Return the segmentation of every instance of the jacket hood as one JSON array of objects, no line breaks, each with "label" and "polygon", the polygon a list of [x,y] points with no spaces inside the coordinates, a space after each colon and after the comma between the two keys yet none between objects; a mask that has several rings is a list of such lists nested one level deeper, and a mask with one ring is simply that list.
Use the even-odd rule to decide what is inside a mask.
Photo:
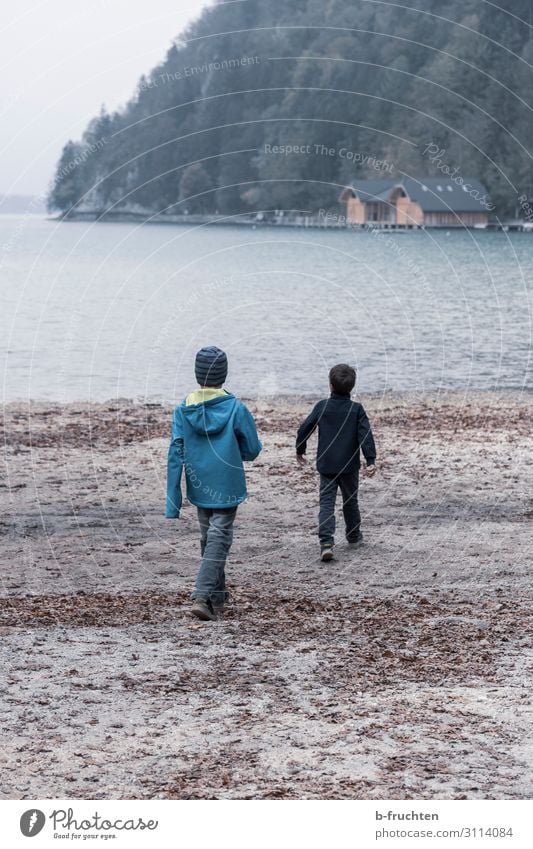
[{"label": "jacket hood", "polygon": [[189,424],[197,433],[205,435],[213,435],[222,431],[226,426],[233,414],[238,400],[232,395],[228,393],[226,396],[221,396],[202,403],[187,406],[183,403],[182,410],[183,415]]}]

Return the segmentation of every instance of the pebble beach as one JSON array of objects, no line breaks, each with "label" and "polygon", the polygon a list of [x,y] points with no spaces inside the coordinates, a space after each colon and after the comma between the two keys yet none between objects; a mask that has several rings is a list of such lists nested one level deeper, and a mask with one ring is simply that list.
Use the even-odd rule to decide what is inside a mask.
[{"label": "pebble beach", "polygon": [[351,553],[339,530],[334,562],[319,562],[316,532],[318,482],[312,461],[300,470],[294,458],[294,434],[314,399],[263,399],[250,402],[265,449],[248,469],[249,499],[239,510],[227,573],[232,598],[223,616],[214,623],[199,623],[189,615],[189,599],[200,555],[195,509],[187,504],[179,521],[164,519],[165,464],[172,407],[121,400],[107,403],[8,403],[2,419],[4,472],[0,488],[0,648],[5,679],[1,700],[4,743],[1,754],[1,798],[150,798],[527,799],[533,792],[531,564],[533,461],[531,453],[531,395],[512,392],[397,394],[362,397],[376,436],[379,469],[375,479],[361,479],[360,496],[365,544]]}]

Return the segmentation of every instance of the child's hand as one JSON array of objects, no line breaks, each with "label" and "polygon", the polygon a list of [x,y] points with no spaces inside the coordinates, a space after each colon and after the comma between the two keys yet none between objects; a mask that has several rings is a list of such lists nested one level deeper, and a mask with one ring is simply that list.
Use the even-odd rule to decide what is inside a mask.
[{"label": "child's hand", "polygon": [[307,461],[305,455],[301,454],[297,454],[296,457],[298,465],[302,467],[306,465]]},{"label": "child's hand", "polygon": [[364,475],[367,477],[372,477],[376,474],[377,468],[375,464],[366,467],[364,471]]}]

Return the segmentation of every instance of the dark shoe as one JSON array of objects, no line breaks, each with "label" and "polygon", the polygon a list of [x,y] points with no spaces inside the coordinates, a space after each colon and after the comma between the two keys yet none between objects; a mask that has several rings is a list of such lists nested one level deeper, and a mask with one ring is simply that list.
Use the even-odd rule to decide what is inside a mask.
[{"label": "dark shoe", "polygon": [[359,547],[363,544],[363,534],[359,533],[358,537],[354,540],[348,540],[348,544],[351,549],[355,549]]},{"label": "dark shoe", "polygon": [[230,599],[230,592],[226,589],[224,592],[224,596],[223,600],[219,601],[215,601],[211,600],[211,602],[214,612],[218,614],[223,612],[226,605]]},{"label": "dark shoe", "polygon": [[333,545],[322,545],[321,548],[320,559],[324,562],[328,562],[334,559]]},{"label": "dark shoe", "polygon": [[203,621],[213,621],[216,617],[210,602],[203,599],[195,599],[191,608],[192,615]]}]

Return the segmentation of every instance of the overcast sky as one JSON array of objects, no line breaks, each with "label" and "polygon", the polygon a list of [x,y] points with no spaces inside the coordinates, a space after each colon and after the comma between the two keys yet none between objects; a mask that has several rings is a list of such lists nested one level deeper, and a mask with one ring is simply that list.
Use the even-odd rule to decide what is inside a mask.
[{"label": "overcast sky", "polygon": [[79,138],[89,119],[98,112],[102,103],[111,110],[126,102],[133,93],[140,75],[147,72],[163,58],[172,41],[190,20],[197,16],[209,0],[47,0],[1,0],[0,43],[0,194],[39,194],[46,190],[62,147],[68,138]]}]

